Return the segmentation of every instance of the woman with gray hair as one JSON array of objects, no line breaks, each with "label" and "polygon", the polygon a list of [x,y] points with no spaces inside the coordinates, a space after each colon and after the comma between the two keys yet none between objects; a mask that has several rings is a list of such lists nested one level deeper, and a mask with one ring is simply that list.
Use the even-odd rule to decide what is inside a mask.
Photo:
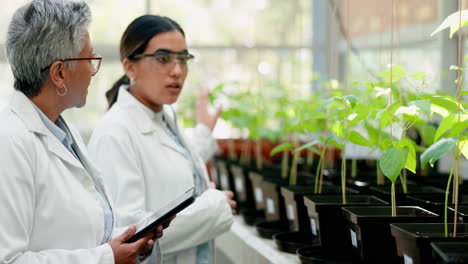
[{"label": "woman with gray hair", "polygon": [[155,239],[162,236],[162,228],[133,243],[125,243],[135,232],[135,226],[130,227],[122,234],[114,229],[114,213],[109,196],[98,172],[87,157],[86,149],[78,133],[70,127],[60,115],[64,110],[85,105],[88,87],[92,76],[98,72],[101,58],[93,53],[88,31],[91,16],[89,8],[85,3],[60,0],[34,0],[16,11],[10,23],[6,43],[6,54],[13,72],[15,91],[6,107],[0,111],[1,126],[0,131],[0,176],[2,180],[0,187],[0,263],[96,264],[101,263],[134,264],[141,258],[160,260],[159,252],[151,254]]}]

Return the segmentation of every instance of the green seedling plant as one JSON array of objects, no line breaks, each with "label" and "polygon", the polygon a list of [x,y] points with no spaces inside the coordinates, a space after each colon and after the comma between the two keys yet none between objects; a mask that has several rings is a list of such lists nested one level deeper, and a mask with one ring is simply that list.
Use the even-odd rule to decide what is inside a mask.
[{"label": "green seedling plant", "polygon": [[[451,70],[458,70],[458,80],[456,81],[457,89],[457,99],[446,96],[434,96],[427,98],[435,107],[430,109],[433,110],[443,117],[434,137],[434,144],[429,147],[421,156],[421,161],[422,167],[428,163],[432,166],[439,159],[448,152],[452,152],[454,156],[454,160],[447,184],[445,197],[444,220],[444,230],[445,236],[448,236],[448,220],[447,220],[449,196],[452,178],[454,178],[453,191],[453,197],[452,201],[455,205],[454,216],[454,227],[453,236],[455,237],[457,233],[458,195],[459,183],[458,184],[459,172],[459,161],[462,154],[468,159],[468,138],[467,134],[468,122],[468,112],[465,110],[466,106],[461,100],[462,90],[462,74],[464,71],[460,58],[457,66],[452,66]],[[431,35],[431,36],[449,27],[451,37],[459,30],[468,24],[468,10],[460,10],[447,17],[441,24]],[[461,40],[459,35],[459,46]]]},{"label": "green seedling plant", "polygon": [[[316,131],[317,127],[308,117],[307,113],[311,113],[310,109],[315,107],[315,99],[311,98],[304,99],[299,99],[293,100],[289,99],[286,104],[283,99],[277,104],[283,107],[276,114],[276,116],[281,118],[283,126],[282,127],[283,133],[293,135],[296,137],[300,135],[306,135]],[[308,149],[310,151],[316,153],[315,149],[311,148],[305,148],[298,150],[297,145],[297,141],[293,139],[292,143],[288,141],[281,144],[276,147],[270,152],[270,156],[273,156],[279,153],[283,153],[282,160],[282,177],[283,179],[287,178],[287,168],[288,160],[285,158],[289,156],[289,152],[292,152],[293,158],[291,165],[289,176],[289,181],[290,185],[296,185],[297,181],[297,166],[302,150]],[[311,120],[315,122],[315,119]]]},{"label": "green seedling plant", "polygon": [[[353,110],[357,102],[357,97],[353,95],[343,95],[339,91],[335,91],[335,95],[323,102],[318,108],[313,115],[318,116],[325,111],[327,112],[326,118],[332,132],[334,133],[341,143],[334,140],[329,140],[329,143],[342,150],[342,161],[340,170],[342,194],[342,200],[343,204],[346,204],[346,148],[344,142],[349,141],[349,138],[353,136],[355,132],[352,131],[353,126],[363,117],[353,111]],[[354,82],[351,86],[355,85]]]}]

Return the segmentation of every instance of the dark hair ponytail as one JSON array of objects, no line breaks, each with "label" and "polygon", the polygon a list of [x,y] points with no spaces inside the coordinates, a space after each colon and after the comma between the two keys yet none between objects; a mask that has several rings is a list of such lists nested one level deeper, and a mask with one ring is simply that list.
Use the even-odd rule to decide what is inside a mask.
[{"label": "dark hair ponytail", "polygon": [[[129,25],[126,29],[121,39],[120,46],[120,58],[122,62],[124,59],[135,60],[133,56],[143,53],[151,39],[155,36],[161,33],[173,31],[179,31],[185,38],[185,33],[178,23],[167,17],[152,15],[145,15],[137,18],[132,22]],[[115,82],[111,89],[105,93],[110,108],[117,100],[120,86],[130,84],[129,77],[125,75]]]}]

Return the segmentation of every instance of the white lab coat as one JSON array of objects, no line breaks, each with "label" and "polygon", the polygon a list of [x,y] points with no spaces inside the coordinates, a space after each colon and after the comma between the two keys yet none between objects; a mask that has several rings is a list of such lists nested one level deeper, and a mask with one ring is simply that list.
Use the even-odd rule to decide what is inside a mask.
[{"label": "white lab coat", "polygon": [[[1,125],[0,136],[0,263],[55,264],[114,264],[114,253],[108,243],[100,245],[104,234],[104,216],[102,208],[95,197],[96,184],[100,184],[105,190],[98,172],[87,157],[86,149],[78,133],[70,127],[73,136],[80,150],[77,154],[83,163],[83,166],[44,125],[31,101],[22,92],[14,92],[9,104],[0,111]],[[113,236],[121,234],[114,231]]]},{"label": "white lab coat", "polygon": [[[125,88],[120,88],[118,100],[98,124],[93,133],[88,147],[92,158],[99,166],[102,171],[103,178],[110,191],[115,204],[120,214],[118,218],[122,225],[128,224],[133,218],[157,210],[194,185],[193,174],[190,160],[184,156],[180,146],[171,139],[159,124],[153,121],[145,111],[142,104],[131,95]],[[196,246],[213,239],[229,229],[233,221],[231,209],[223,192],[213,189],[208,189],[190,206],[178,214],[160,240],[163,257],[163,263],[175,263],[179,264],[196,263]],[[208,176],[201,155],[192,152],[198,169],[208,185]],[[175,117],[169,106],[164,106],[164,115],[176,133],[180,134],[175,121]],[[198,149],[204,149],[208,151],[213,148],[200,146],[213,141],[210,131],[205,127],[207,131],[201,140],[205,142],[198,145]]]}]

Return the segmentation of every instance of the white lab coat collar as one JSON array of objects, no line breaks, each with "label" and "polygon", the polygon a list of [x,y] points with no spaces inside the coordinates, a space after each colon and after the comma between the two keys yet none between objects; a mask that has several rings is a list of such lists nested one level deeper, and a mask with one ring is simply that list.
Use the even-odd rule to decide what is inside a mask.
[{"label": "white lab coat collar", "polygon": [[[93,182],[89,182],[89,178],[83,176],[87,174],[93,179],[95,185],[103,190],[106,196],[108,196],[103,186],[102,179],[96,176],[101,172],[92,164],[87,155],[81,152],[86,151],[86,147],[82,145],[78,145],[76,152],[80,160],[77,159],[52,133],[44,124],[34,106],[32,101],[21,92],[15,91],[9,103],[10,108],[22,119],[25,125],[31,132],[43,135],[48,150],[55,155],[67,163],[81,170],[85,170],[83,174],[76,174],[84,178],[79,180],[86,186],[91,185]],[[72,128],[70,129],[73,137],[78,136]],[[74,139],[75,144],[78,144],[78,141]]]},{"label": "white lab coat collar", "polygon": [[[146,106],[136,99],[133,95],[129,93],[127,85],[122,85],[119,90],[119,92],[116,104],[119,104],[120,107],[125,107],[129,112],[129,116],[134,120],[137,127],[139,131],[143,134],[158,132],[161,144],[162,144],[184,155],[185,151],[172,139],[165,132],[160,130],[153,119],[152,120],[152,115],[148,114],[145,110]],[[171,106],[167,105],[163,105],[162,114],[168,125],[179,137],[182,141],[183,144],[186,144],[176,125],[175,120],[175,114]]]},{"label": "white lab coat collar", "polygon": [[45,136],[46,143],[48,150],[66,162],[76,167],[84,169],[82,165],[63,145],[52,133],[44,124],[41,119],[34,106],[32,101],[28,98],[21,92],[15,91],[9,103],[11,108],[24,122],[29,131],[40,134]]}]

